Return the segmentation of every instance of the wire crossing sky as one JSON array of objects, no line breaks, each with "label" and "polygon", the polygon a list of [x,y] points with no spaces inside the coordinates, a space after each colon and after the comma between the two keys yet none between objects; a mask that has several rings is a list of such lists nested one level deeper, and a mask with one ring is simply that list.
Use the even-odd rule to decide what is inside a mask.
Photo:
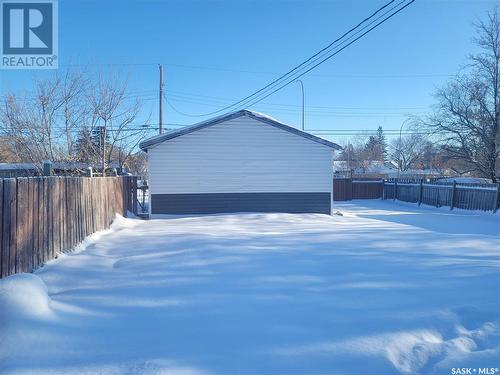
[{"label": "wire crossing sky", "polygon": [[[396,134],[403,121],[410,115],[425,116],[434,101],[432,94],[465,65],[467,55],[473,52],[474,23],[496,5],[496,1],[407,0],[319,1],[133,1],[127,0],[119,2],[90,0],[59,0],[59,72],[84,70],[91,75],[112,72],[128,80],[129,100],[140,99],[145,107],[137,126],[142,126],[147,119],[151,129],[157,127],[158,112],[158,63],[164,66],[165,98],[178,112],[164,105],[164,121],[167,128],[175,129],[232,110],[247,108],[268,114],[281,121],[297,127],[301,125],[301,90],[295,80],[301,76],[305,89],[305,129],[340,143],[361,130],[371,135],[381,125],[388,135]],[[51,75],[49,71],[0,71],[0,97],[12,92],[28,101],[33,94],[33,80]],[[406,8],[379,27],[356,40],[361,35],[386,17],[402,7]],[[205,115],[193,118],[184,114]]]},{"label": "wire crossing sky", "polygon": [[[257,104],[267,97],[280,90],[331,58],[344,49],[389,19],[415,1],[413,0],[406,2],[406,0],[401,1],[384,13],[376,18],[379,13],[395,2],[392,0],[387,3],[378,9],[355,26],[340,36],[327,46],[292,69],[262,88],[242,99],[228,106],[222,108],[218,110],[203,114],[193,115],[198,117],[214,115],[224,111],[240,108]],[[369,21],[369,23],[361,28],[359,27]],[[375,23],[375,25],[365,31],[369,27]]]}]

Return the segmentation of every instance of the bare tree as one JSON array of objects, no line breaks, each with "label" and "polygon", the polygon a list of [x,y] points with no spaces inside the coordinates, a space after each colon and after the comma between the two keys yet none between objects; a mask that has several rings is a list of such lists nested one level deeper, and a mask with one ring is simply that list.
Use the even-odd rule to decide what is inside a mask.
[{"label": "bare tree", "polygon": [[347,167],[351,171],[356,170],[360,170],[365,171],[368,166],[369,162],[365,150],[365,146],[367,142],[368,136],[360,133],[350,139],[343,149],[339,155],[337,159],[345,162]]},{"label": "bare tree", "polygon": [[136,175],[143,179],[148,179],[147,158],[147,154],[141,151],[137,152],[132,154],[127,161],[127,166],[129,170],[132,174]]},{"label": "bare tree", "polygon": [[425,142],[422,147],[422,152],[420,157],[417,162],[418,169],[427,170],[435,170],[443,171],[445,164],[445,159],[440,145],[433,142],[429,140],[425,140]]},{"label": "bare tree", "polygon": [[138,143],[146,136],[147,128],[147,124],[136,124],[136,121],[141,111],[142,106],[140,101],[136,97],[132,102],[126,94],[127,85],[126,82],[111,74],[107,77],[100,76],[96,84],[92,86],[88,93],[88,101],[92,115],[90,120],[91,126],[91,130],[95,136],[101,167],[104,172],[113,160],[122,168],[127,160],[137,147]]},{"label": "bare tree", "polygon": [[85,85],[82,75],[69,73],[63,76],[56,75],[53,79],[42,81],[35,81],[35,92],[30,96],[19,98],[12,94],[7,95],[1,102],[0,113],[0,121],[5,138],[17,155],[18,159],[31,162],[40,170],[43,160],[66,160],[71,156],[73,145],[73,136],[75,128],[81,125],[84,117],[81,100]]},{"label": "bare tree", "polygon": [[2,142],[16,152],[16,160],[33,163],[40,171],[44,160],[61,161],[82,161],[92,165],[100,164],[103,170],[113,162],[120,167],[124,166],[131,154],[137,150],[137,145],[148,133],[150,129],[147,124],[137,124],[136,121],[143,110],[139,100],[129,97],[126,92],[127,84],[116,76],[110,75],[105,77],[101,76],[93,82],[82,73],[67,73],[43,80],[34,80],[34,93],[21,99],[13,94],[7,95],[0,103],[0,129],[3,134]]},{"label": "bare tree", "polygon": [[427,142],[424,136],[418,133],[412,133],[392,140],[390,150],[390,158],[397,166],[400,171],[406,171],[413,168],[416,168],[426,150]]},{"label": "bare tree", "polygon": [[0,162],[5,162],[10,163],[15,162],[19,162],[20,160],[18,156],[7,138],[2,136],[1,138],[0,136]]},{"label": "bare tree", "polygon": [[490,178],[493,182],[497,182],[497,169],[499,165],[500,137],[500,17],[497,8],[489,13],[485,22],[476,23],[477,37],[473,40],[482,52],[469,56],[470,64],[445,87],[439,90],[436,95],[439,102],[433,115],[427,123],[439,136],[449,157],[463,162],[462,173],[469,172]]}]

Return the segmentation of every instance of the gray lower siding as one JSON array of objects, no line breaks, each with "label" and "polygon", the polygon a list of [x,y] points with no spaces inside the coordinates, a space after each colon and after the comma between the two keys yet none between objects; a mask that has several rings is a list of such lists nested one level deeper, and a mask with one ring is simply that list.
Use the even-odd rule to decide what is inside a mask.
[{"label": "gray lower siding", "polygon": [[188,194],[152,194],[151,199],[151,214],[207,214],[241,212],[272,212],[295,213],[316,213],[331,214],[331,197],[330,192],[274,192],[270,193],[261,192],[257,193],[210,193]]}]

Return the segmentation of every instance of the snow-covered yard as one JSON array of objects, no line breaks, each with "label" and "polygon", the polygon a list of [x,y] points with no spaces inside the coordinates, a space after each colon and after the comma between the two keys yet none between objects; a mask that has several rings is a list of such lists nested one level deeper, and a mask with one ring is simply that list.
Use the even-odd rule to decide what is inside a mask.
[{"label": "snow-covered yard", "polygon": [[110,231],[92,236],[86,249],[62,256],[34,274],[17,275],[0,281],[0,373],[5,374],[303,374],[383,374],[420,373],[450,374],[453,367],[500,367],[500,215],[429,208],[389,201],[358,201],[335,205],[345,216],[273,214],[249,214],[167,218],[148,221],[118,219]]}]

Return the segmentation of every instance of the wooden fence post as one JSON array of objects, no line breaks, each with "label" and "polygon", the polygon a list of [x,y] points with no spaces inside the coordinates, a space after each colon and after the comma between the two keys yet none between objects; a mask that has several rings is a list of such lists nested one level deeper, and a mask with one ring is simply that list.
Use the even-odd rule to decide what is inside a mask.
[{"label": "wooden fence post", "polygon": [[496,189],[495,198],[493,204],[494,205],[493,209],[493,213],[496,213],[499,207],[500,189],[500,183],[497,183],[496,185]]},{"label": "wooden fence post", "polygon": [[17,180],[12,178],[3,180],[3,210],[2,214],[3,218],[3,237],[2,241],[3,255],[3,270],[2,275],[7,276],[15,273],[16,257],[16,236],[17,214],[16,208],[17,200]]},{"label": "wooden fence post", "polygon": [[418,202],[418,206],[420,206],[422,202],[423,194],[423,179],[420,179],[419,196]]},{"label": "wooden fence post", "polygon": [[37,267],[44,263],[43,262],[41,255],[39,243],[39,229],[40,225],[39,220],[40,204],[39,199],[40,201],[40,195],[39,191],[41,187],[41,177],[34,177],[33,180],[33,203],[34,201],[33,208],[33,247],[35,266]]},{"label": "wooden fence post", "polygon": [[137,215],[138,210],[137,209],[137,180],[138,180],[137,176],[134,176],[133,179],[133,214],[136,215]]},{"label": "wooden fence post", "polygon": [[453,210],[454,206],[455,197],[456,187],[456,180],[454,180],[452,186],[452,190],[450,200],[450,210]]},{"label": "wooden fence post", "polygon": [[41,232],[43,255],[44,262],[45,261],[51,260],[50,255],[49,230],[50,223],[48,219],[49,207],[49,201],[48,197],[49,185],[48,178],[43,176],[42,181],[43,187],[42,189],[43,195],[41,198],[42,204],[41,209],[42,207],[42,218],[38,220],[40,220],[42,224]]},{"label": "wooden fence post", "polygon": [[51,177],[47,179],[47,194],[46,198],[47,210],[47,224],[48,222],[47,231],[47,238],[49,259],[55,259],[54,234],[55,229],[54,210],[54,198],[56,178]]},{"label": "wooden fence post", "polygon": [[394,184],[394,189],[393,200],[395,201],[397,198],[398,183],[398,179],[395,179]]},{"label": "wooden fence post", "polygon": [[35,231],[34,220],[35,205],[34,196],[34,178],[28,178],[28,209],[27,216],[25,219],[27,222],[27,242],[28,258],[27,262],[28,266],[28,273],[37,266],[35,259],[36,248],[34,243],[35,239],[34,235]]},{"label": "wooden fence post", "polygon": [[3,241],[4,232],[3,219],[3,179],[0,179],[0,278],[4,276],[4,263],[5,259]]},{"label": "wooden fence post", "polygon": [[17,188],[16,207],[18,220],[16,226],[16,232],[15,236],[16,250],[15,273],[25,272],[30,272],[29,255],[29,241],[28,237],[30,228],[29,223],[29,179],[25,177],[17,178]]},{"label": "wooden fence post", "polygon": [[381,199],[384,200],[386,199],[385,185],[385,181],[386,180],[382,179],[382,195]]}]

